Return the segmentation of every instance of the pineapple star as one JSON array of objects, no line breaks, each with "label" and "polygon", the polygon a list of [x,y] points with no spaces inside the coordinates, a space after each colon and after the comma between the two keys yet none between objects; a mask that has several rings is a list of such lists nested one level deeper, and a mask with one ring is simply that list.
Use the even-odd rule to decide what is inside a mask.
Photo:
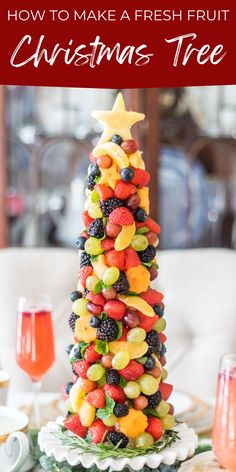
[{"label": "pineapple star", "polygon": [[98,184],[108,185],[109,186],[114,190],[116,185],[116,183],[119,179],[120,181],[120,175],[117,171],[117,166],[118,165],[114,164],[109,168],[101,168],[101,177],[99,180]]},{"label": "pineapple star", "polygon": [[131,111],[127,111],[123,97],[123,96],[120,92],[117,97],[113,107],[111,111],[93,111],[91,115],[104,125],[104,130],[100,139],[99,144],[104,143],[111,140],[112,136],[116,134],[120,135],[123,140],[132,139],[131,131],[131,127],[136,123],[143,120],[145,116],[144,114]]}]

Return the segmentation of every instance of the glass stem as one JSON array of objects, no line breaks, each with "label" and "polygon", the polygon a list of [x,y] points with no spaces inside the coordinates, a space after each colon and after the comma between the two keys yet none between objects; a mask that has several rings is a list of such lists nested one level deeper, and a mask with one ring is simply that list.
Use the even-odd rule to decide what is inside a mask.
[{"label": "glass stem", "polygon": [[39,398],[41,387],[41,381],[39,380],[32,380],[33,394],[33,402],[34,424],[35,428],[40,429],[40,405]]}]

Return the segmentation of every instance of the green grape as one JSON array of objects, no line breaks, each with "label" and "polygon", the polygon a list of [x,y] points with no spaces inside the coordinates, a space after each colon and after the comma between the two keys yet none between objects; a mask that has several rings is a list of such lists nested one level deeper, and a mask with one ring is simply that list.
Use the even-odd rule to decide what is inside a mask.
[{"label": "green grape", "polygon": [[90,366],[87,371],[87,378],[92,381],[97,381],[102,378],[105,373],[105,370],[103,366],[99,364],[94,364]]},{"label": "green grape", "polygon": [[95,190],[97,189],[93,189],[90,195],[90,199],[92,202],[93,203],[99,202],[100,198],[100,197],[97,191]]},{"label": "green grape", "polygon": [[150,433],[144,432],[138,435],[135,440],[136,446],[137,447],[142,449],[146,449],[150,447],[154,444],[154,440],[153,436]]},{"label": "green grape", "polygon": [[140,393],[141,392],[140,387],[137,382],[131,381],[130,380],[124,388],[124,391],[127,397],[131,399],[133,399],[139,397]]},{"label": "green grape", "polygon": [[132,329],[128,332],[127,339],[128,341],[132,343],[140,343],[144,341],[146,337],[146,332],[143,328],[139,328],[137,327]]},{"label": "green grape", "polygon": [[75,412],[72,407],[71,404],[70,400],[68,397],[65,401],[65,405],[67,410],[72,413],[76,413]]},{"label": "green grape", "polygon": [[166,369],[164,368],[162,368],[162,371],[161,380],[164,381],[167,379],[168,375],[168,373]]},{"label": "green grape", "polygon": [[159,318],[159,319],[155,324],[153,328],[153,329],[159,333],[164,331],[166,327],[166,320],[162,317],[163,318]]},{"label": "green grape", "polygon": [[109,286],[114,284],[118,279],[120,275],[120,272],[118,268],[116,267],[111,267],[105,271],[103,275],[103,280],[104,284]]},{"label": "green grape", "polygon": [[168,430],[173,428],[175,424],[175,420],[173,416],[169,414],[167,414],[167,415],[162,418],[161,417],[161,422],[164,430]]},{"label": "green grape", "polygon": [[112,364],[113,368],[119,370],[125,368],[128,364],[130,360],[130,354],[126,351],[119,351],[112,359]]},{"label": "green grape", "polygon": [[161,418],[165,417],[168,413],[169,412],[169,408],[170,408],[168,403],[166,401],[162,400],[161,400],[157,407],[155,409],[159,417]]},{"label": "green grape", "polygon": [[148,240],[146,236],[142,235],[135,235],[131,242],[131,247],[136,251],[141,251],[145,250],[148,246]]},{"label": "green grape", "polygon": [[151,395],[155,393],[158,389],[159,383],[158,379],[154,378],[152,375],[148,374],[143,374],[138,380],[139,385],[142,392],[143,393],[146,395]]},{"label": "green grape", "polygon": [[102,212],[100,208],[99,202],[92,202],[90,199],[89,204],[87,209],[90,217],[95,219],[98,218],[102,218],[103,216]]},{"label": "green grape", "polygon": [[113,414],[111,415],[107,418],[105,418],[104,417],[103,422],[106,426],[111,427],[115,425],[117,423],[118,423],[117,417]]},{"label": "green grape", "polygon": [[99,282],[99,278],[96,276],[90,275],[92,276],[88,276],[86,280],[86,288],[90,291],[94,292],[96,284]]},{"label": "green grape", "polygon": [[101,245],[101,241],[98,239],[94,237],[90,237],[86,240],[85,245],[85,251],[90,255],[96,255],[94,256],[101,254],[103,251],[103,249]]},{"label": "green grape", "polygon": [[83,298],[79,298],[81,299],[77,299],[74,303],[73,301],[72,307],[72,311],[78,316],[81,316],[89,314],[88,309],[87,311],[87,306],[88,300],[87,300]]}]

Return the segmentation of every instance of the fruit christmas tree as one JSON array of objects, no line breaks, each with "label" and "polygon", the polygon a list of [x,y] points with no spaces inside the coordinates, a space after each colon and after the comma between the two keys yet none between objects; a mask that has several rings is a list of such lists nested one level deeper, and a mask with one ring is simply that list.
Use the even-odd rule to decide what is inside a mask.
[{"label": "fruit christmas tree", "polygon": [[160,227],[149,215],[149,203],[148,184],[150,176],[146,169],[138,143],[131,135],[131,126],[144,119],[144,115],[126,110],[122,94],[118,95],[112,110],[93,112],[93,116],[104,124],[104,131],[99,142],[90,155],[88,171],[85,208],[82,215],[84,230],[77,240],[80,257],[80,266],[77,290],[71,293],[72,307],[69,324],[73,332],[73,344],[67,347],[74,379],[65,385],[66,406],[68,413],[63,426],[88,443],[116,448],[120,453],[124,448],[150,451],[158,441],[168,438],[167,442],[175,438],[170,433],[174,426],[173,407],[168,401],[173,386],[166,382],[167,374],[165,367],[166,337],[163,332],[165,327],[163,295],[150,285],[158,277],[156,254]]}]

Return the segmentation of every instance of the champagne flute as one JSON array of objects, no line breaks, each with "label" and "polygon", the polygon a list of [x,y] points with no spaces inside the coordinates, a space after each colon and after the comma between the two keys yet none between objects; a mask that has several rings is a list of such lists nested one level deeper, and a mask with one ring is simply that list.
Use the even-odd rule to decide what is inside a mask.
[{"label": "champagne flute", "polygon": [[50,297],[44,295],[38,302],[27,298],[20,298],[18,303],[16,355],[17,362],[22,369],[30,376],[32,382],[33,392],[34,420],[36,429],[40,427],[40,408],[39,397],[41,386],[41,381],[42,377],[52,365],[55,359],[54,340]]},{"label": "champagne flute", "polygon": [[220,368],[218,379],[217,394],[213,428],[213,449],[216,456],[222,465],[230,472],[236,472],[236,354],[232,354],[222,357]]}]

